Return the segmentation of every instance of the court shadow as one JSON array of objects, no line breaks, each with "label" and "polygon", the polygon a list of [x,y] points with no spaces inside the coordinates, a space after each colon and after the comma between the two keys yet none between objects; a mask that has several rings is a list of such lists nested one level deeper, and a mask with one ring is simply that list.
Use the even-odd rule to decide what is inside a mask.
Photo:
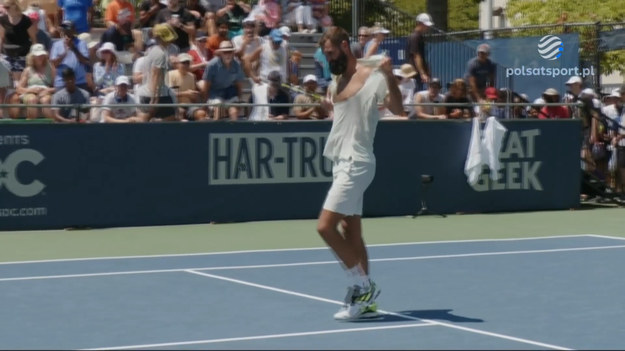
[{"label": "court shadow", "polygon": [[[444,321],[460,323],[483,323],[484,320],[477,318],[473,318],[451,314],[452,309],[439,309],[437,310],[412,310],[393,312],[402,315],[420,319]],[[358,323],[377,322],[406,322],[407,319],[400,316],[387,314],[383,314],[377,317],[369,319],[360,319],[353,321]]]}]

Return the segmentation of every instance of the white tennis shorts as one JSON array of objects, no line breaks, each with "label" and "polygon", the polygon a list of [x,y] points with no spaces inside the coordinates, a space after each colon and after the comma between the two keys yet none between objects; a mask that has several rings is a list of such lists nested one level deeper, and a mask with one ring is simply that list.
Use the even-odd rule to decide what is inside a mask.
[{"label": "white tennis shorts", "polygon": [[365,191],[371,183],[375,175],[375,164],[367,162],[340,159],[334,162],[332,170],[333,174],[333,181],[323,205],[323,209],[348,216],[356,215],[361,216],[363,209],[363,199]]}]

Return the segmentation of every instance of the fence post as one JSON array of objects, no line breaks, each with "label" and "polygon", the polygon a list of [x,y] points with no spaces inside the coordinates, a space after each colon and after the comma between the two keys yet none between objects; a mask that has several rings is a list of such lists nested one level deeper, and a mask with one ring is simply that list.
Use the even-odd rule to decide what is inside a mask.
[{"label": "fence post", "polygon": [[352,37],[354,38],[358,38],[358,30],[359,26],[358,19],[358,12],[360,0],[353,0],[352,3],[352,29],[351,27],[352,33]]},{"label": "fence post", "polygon": [[601,22],[599,21],[595,23],[595,35],[594,42],[596,46],[595,49],[595,63],[594,61],[596,71],[593,82],[597,91],[601,91],[601,65],[600,67],[601,53],[599,47],[601,28]]}]

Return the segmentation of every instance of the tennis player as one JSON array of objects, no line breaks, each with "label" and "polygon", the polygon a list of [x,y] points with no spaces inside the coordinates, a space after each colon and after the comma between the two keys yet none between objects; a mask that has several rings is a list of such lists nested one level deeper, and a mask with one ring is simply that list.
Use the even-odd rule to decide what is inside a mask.
[{"label": "tennis player", "polygon": [[[376,56],[366,59],[357,60],[351,52],[348,32],[341,28],[331,26],[322,37],[322,49],[329,63],[331,73],[335,76],[328,90],[328,96],[322,104],[329,110],[333,109],[334,115],[333,124],[324,149],[324,156],[333,161],[333,182],[328,193],[318,220],[318,232],[339,259],[351,280],[344,305],[333,317],[338,320],[347,320],[376,315],[377,306],[375,300],[379,292],[375,284],[369,277],[368,257],[362,235],[361,220],[364,193],[374,177],[376,160],[373,151],[374,137],[381,110],[385,107],[398,116],[403,112],[402,97],[392,71],[393,67],[390,58],[383,56]],[[342,230],[337,229],[340,223]]]}]

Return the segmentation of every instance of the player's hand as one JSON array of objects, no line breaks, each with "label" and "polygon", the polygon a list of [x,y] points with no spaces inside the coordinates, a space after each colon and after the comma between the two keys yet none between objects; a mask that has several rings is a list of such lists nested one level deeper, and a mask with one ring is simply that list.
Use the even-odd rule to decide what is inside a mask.
[{"label": "player's hand", "polygon": [[379,66],[379,69],[386,75],[394,78],[393,71],[393,67],[391,58],[387,56],[382,59]]},{"label": "player's hand", "polygon": [[321,108],[325,109],[327,111],[332,111],[333,109],[333,103],[327,98],[323,98],[322,100],[321,98],[320,104]]}]

